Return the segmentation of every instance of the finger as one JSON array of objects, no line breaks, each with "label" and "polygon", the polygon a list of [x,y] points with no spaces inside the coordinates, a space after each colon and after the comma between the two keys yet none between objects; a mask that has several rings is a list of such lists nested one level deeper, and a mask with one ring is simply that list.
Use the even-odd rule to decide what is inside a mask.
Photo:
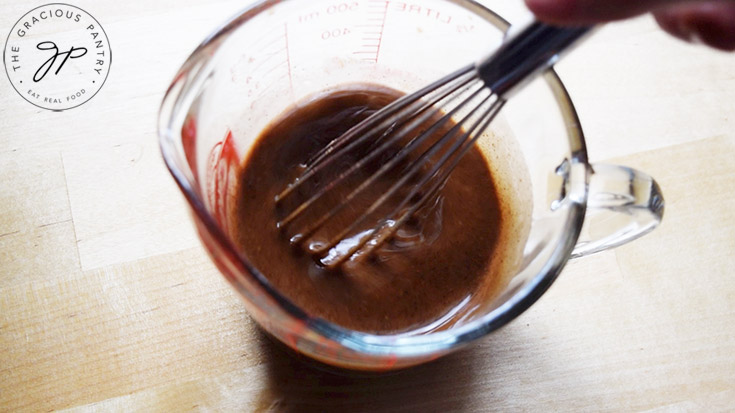
[{"label": "finger", "polygon": [[692,42],[700,42],[719,49],[729,51],[735,50],[735,2],[716,1],[694,4],[683,4],[656,12],[655,17],[660,26],[669,33],[681,39]]},{"label": "finger", "polygon": [[539,19],[550,23],[563,24],[589,24],[617,20],[634,16],[650,11],[680,3],[687,0],[526,0],[527,6]]}]

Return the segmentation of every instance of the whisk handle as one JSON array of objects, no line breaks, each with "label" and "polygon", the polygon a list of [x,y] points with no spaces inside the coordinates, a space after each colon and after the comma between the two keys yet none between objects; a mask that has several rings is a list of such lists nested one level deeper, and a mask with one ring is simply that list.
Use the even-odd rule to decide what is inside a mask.
[{"label": "whisk handle", "polygon": [[507,97],[511,92],[532,78],[537,74],[553,65],[559,59],[562,52],[568,49],[592,29],[589,27],[557,27],[534,21],[517,31],[511,29],[512,33],[497,50],[477,64],[479,75],[493,92],[503,97]]}]

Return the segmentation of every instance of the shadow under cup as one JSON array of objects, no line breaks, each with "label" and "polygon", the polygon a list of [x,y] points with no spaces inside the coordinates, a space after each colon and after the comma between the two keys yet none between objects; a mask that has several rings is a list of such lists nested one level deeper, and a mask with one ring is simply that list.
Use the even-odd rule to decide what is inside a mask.
[{"label": "shadow under cup", "polygon": [[[502,175],[502,194],[520,206],[514,239],[519,241],[512,267],[505,268],[506,288],[492,299],[482,303],[467,317],[445,329],[387,335],[370,334],[348,330],[305,313],[272,287],[264,276],[235,248],[229,236],[228,211],[232,211],[237,176],[243,159],[270,121],[306,97],[350,83],[377,83],[408,93],[479,58],[501,43],[508,24],[500,16],[472,1],[426,0],[416,11],[403,2],[362,0],[341,2],[305,0],[278,1],[263,1],[242,12],[206,39],[180,68],[162,103],[159,124],[160,143],[165,162],[191,206],[200,238],[221,272],[242,296],[248,312],[266,331],[291,348],[314,359],[343,368],[382,371],[410,366],[435,359],[499,328],[528,308],[549,287],[570,256],[580,256],[627,242],[653,229],[663,216],[663,199],[655,182],[645,174],[624,167],[588,164],[580,125],[568,95],[554,71],[549,71],[514,96],[478,142],[495,174]],[[585,221],[586,209],[596,213]]]}]

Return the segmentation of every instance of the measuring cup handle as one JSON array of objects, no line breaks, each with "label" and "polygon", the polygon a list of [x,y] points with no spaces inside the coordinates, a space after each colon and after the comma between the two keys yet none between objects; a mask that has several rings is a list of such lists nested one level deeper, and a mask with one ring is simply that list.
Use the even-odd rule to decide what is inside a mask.
[{"label": "measuring cup handle", "polygon": [[591,166],[592,172],[588,186],[587,212],[581,234],[571,256],[576,258],[619,246],[636,239],[651,231],[660,224],[664,210],[664,199],[658,184],[653,178],[642,172],[623,166],[604,164],[595,164]]}]

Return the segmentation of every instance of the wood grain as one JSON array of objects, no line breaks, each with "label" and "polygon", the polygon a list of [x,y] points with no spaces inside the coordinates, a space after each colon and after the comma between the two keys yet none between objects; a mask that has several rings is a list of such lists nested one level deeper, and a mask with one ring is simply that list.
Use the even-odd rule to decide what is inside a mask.
[{"label": "wood grain", "polygon": [[[241,1],[161,0],[118,2],[74,1],[104,24],[114,55],[109,81],[90,103],[62,114],[41,110],[24,102],[5,80],[0,85],[0,411],[234,411],[489,411],[493,410],[660,411],[731,411],[735,406],[735,202],[735,56],[685,44],[665,36],[648,17],[604,27],[558,68],[577,106],[585,130],[591,160],[627,164],[657,177],[667,201],[665,222],[654,233],[621,248],[570,262],[557,282],[541,300],[510,325],[462,351],[434,363],[392,375],[364,377],[335,375],[298,360],[261,334],[197,242],[184,202],[160,159],[155,131],[158,106],[170,79],[188,54],[208,32],[245,5]],[[10,28],[29,6],[24,3],[0,1],[0,28]]]}]

